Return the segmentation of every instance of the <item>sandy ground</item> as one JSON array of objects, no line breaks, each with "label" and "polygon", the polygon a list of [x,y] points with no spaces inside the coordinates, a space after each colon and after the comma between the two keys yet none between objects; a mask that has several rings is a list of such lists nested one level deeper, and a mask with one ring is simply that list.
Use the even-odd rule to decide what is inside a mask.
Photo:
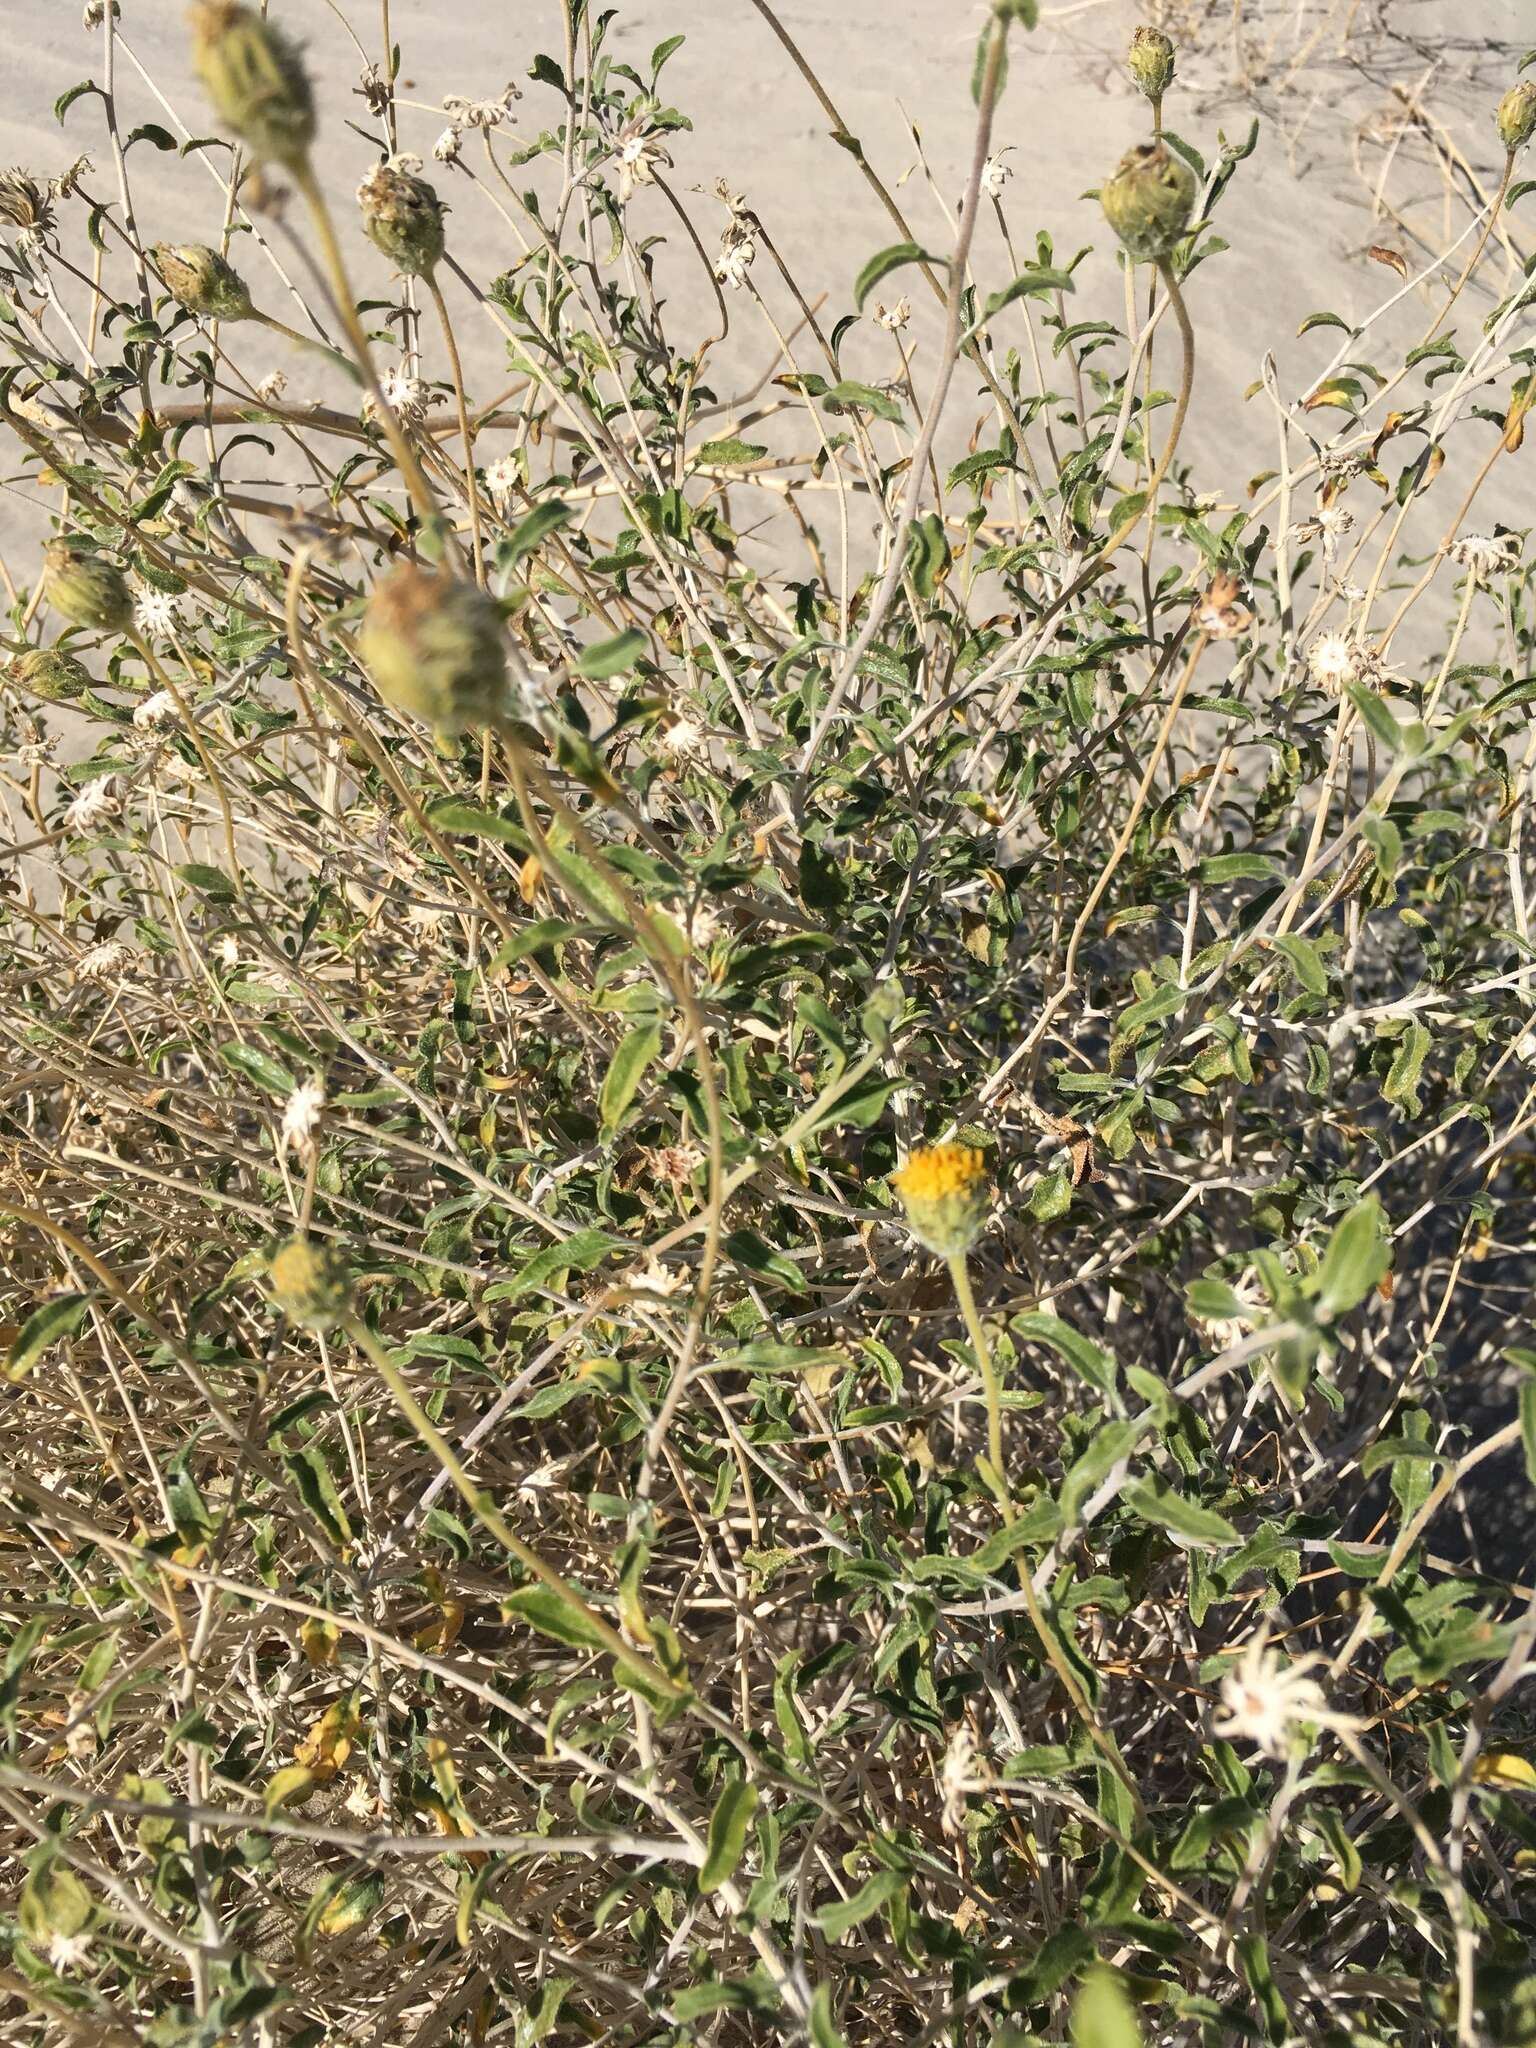
[{"label": "sandy ground", "polygon": [[[1373,225],[1352,148],[1395,104],[1393,90],[1422,90],[1449,138],[1490,183],[1497,152],[1490,111],[1533,27],[1530,0],[1246,0],[1236,48],[1226,1],[1184,0],[1196,28],[1169,123],[1213,156],[1219,128],[1236,137],[1258,113],[1262,140],[1221,211],[1230,251],[1198,272],[1191,294],[1203,340],[1192,450],[1229,494],[1274,458],[1274,423],[1265,401],[1243,399],[1271,348],[1284,392],[1303,393],[1339,338],[1326,330],[1296,339],[1298,320],[1318,307],[1358,318],[1397,282],[1365,253],[1371,241],[1389,241],[1415,259],[1411,237]],[[826,295],[828,320],[852,306],[852,282],[866,257],[896,237],[850,158],[828,140],[826,119],[748,0],[619,0],[611,49],[641,70],[659,37],[681,30],[688,38],[663,77],[668,97],[693,117],[693,133],[676,137],[676,184],[708,194],[719,176],[749,197],[811,299]],[[1061,6],[1016,47],[996,140],[1012,149],[1007,208],[1021,256],[1043,228],[1063,255],[1107,238],[1095,204],[1082,196],[1143,131],[1145,115],[1117,62],[1141,9],[1123,0]],[[937,191],[953,204],[962,186],[971,142],[970,64],[984,10],[970,0],[783,0],[782,15],[889,184],[911,170],[917,156],[907,116],[917,120]],[[392,0],[392,31],[403,52],[402,145],[429,155],[443,94],[492,95],[510,78],[526,86],[517,126],[527,136],[558,119],[558,99],[526,75],[534,53],[561,47],[557,0]],[[76,0],[0,0],[6,63],[0,158],[51,175],[82,150],[94,159],[94,188],[109,193],[116,181],[97,98],[77,100],[62,131],[50,112],[55,97],[84,78],[105,79],[103,34],[81,30]],[[363,133],[370,116],[351,90],[381,40],[377,5],[274,0],[274,12],[306,38],[327,118],[319,165],[344,219],[373,152]],[[123,0],[116,74],[124,132],[145,121],[200,136],[211,126],[190,69],[182,0]],[[206,164],[139,141],[127,159],[144,239],[218,239],[224,199]],[[469,268],[486,278],[517,253],[509,230],[471,188],[445,174],[454,243]],[[714,302],[664,203],[649,193],[640,201],[670,245],[658,272],[689,336],[707,333]],[[11,465],[0,511],[0,548],[18,581],[31,579],[37,528],[36,492]],[[1407,148],[1387,184],[1428,238],[1467,224]],[[711,360],[719,393],[771,366],[772,336],[742,300],[729,341]],[[506,382],[499,342],[462,298],[459,307],[478,397]],[[322,394],[312,362],[262,338],[241,360],[291,373],[290,397]],[[919,236],[942,251],[951,232],[920,171],[900,188]],[[1116,267],[1106,252],[1095,258],[1073,314],[1122,313]],[[865,327],[848,343],[848,373],[887,376],[894,369],[888,338]],[[279,283],[252,252],[241,263],[272,309],[286,312]],[[979,258],[985,284],[1006,283],[1009,261],[994,236]],[[358,273],[388,291],[387,277],[357,236]],[[954,435],[975,417],[968,389],[956,381]],[[710,244],[724,213],[706,196],[699,217]],[[1360,161],[1374,177],[1383,151],[1367,140]],[[257,477],[262,457],[244,450],[240,475]],[[268,474],[265,485],[281,496],[291,480]]]}]

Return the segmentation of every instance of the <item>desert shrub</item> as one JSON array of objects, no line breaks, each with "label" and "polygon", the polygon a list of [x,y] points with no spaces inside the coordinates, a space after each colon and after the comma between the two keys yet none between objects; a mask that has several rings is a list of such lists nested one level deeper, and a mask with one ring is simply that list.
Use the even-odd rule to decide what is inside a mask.
[{"label": "desert shrub", "polygon": [[[1192,472],[1182,430],[1205,335],[1264,314],[1225,295],[1216,219],[1261,137],[1183,134],[1162,31],[1137,36],[1096,203],[1037,223],[993,129],[1001,94],[1026,94],[1034,0],[994,0],[981,27],[964,200],[887,179],[782,27],[784,90],[816,93],[833,176],[867,181],[891,228],[858,278],[796,278],[780,261],[773,219],[815,195],[713,191],[665,82],[670,40],[638,71],[605,48],[611,18],[568,0],[553,54],[515,53],[524,93],[451,105],[431,163],[401,157],[400,54],[385,46],[346,105],[327,104],[279,22],[204,0],[192,33],[208,100],[132,133],[111,72],[60,107],[109,167],[4,177],[3,419],[50,534],[8,609],[3,1167],[9,1309],[0,1814],[16,1880],[5,1924],[8,2040],[188,2042],[1515,2042],[1533,2039],[1527,1492],[1536,1458],[1536,1351],[1526,1348],[1536,967],[1525,886],[1533,635],[1523,536],[1482,516],[1517,470],[1532,384],[1530,288],[1514,234],[1536,89],[1517,78],[1485,129],[1494,171],[1437,250],[1375,250],[1386,295],[1363,322],[1318,309],[1308,382],[1290,391],[1247,328],[1278,455],[1270,475]],[[219,189],[198,236],[131,203],[144,141],[201,158]],[[361,133],[358,205],[318,175],[312,141],[350,120]],[[332,379],[324,405],[288,401],[271,350]],[[769,373],[719,374],[746,328]],[[466,321],[493,331],[499,362],[458,346]]]}]

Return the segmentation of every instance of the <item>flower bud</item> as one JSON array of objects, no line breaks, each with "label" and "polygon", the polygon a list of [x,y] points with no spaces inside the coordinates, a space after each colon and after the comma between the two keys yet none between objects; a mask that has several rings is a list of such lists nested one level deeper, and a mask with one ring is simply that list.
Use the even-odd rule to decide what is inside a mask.
[{"label": "flower bud", "polygon": [[350,1310],[352,1297],[351,1276],[345,1260],[333,1247],[298,1234],[288,1239],[272,1256],[268,1265],[268,1282],[275,1304],[292,1320],[311,1330],[325,1331],[344,1319]]},{"label": "flower bud", "polygon": [[78,659],[62,649],[54,647],[31,648],[16,658],[9,664],[8,677],[12,684],[46,701],[54,702],[74,699],[90,688],[92,680],[88,671]]},{"label": "flower bud", "polygon": [[1512,153],[1528,141],[1536,130],[1536,82],[1525,79],[1510,89],[1500,101],[1496,116],[1498,132],[1507,150]]},{"label": "flower bud", "polygon": [[430,724],[438,735],[448,737],[493,722],[508,712],[507,663],[502,614],[494,601],[472,584],[447,572],[405,563],[391,572],[373,591],[359,631],[358,648],[380,694],[393,707]]},{"label": "flower bud", "polygon": [[124,575],[116,565],[62,537],[50,542],[45,551],[44,587],[54,610],[69,623],[103,631],[122,631],[133,621],[133,600]]},{"label": "flower bud", "polygon": [[429,277],[444,253],[443,219],[446,209],[429,183],[392,161],[375,164],[360,184],[357,195],[366,235],[405,275]]},{"label": "flower bud", "polygon": [[193,12],[194,63],[215,110],[223,122],[240,137],[258,163],[271,160],[295,170],[306,161],[316,126],[311,86],[295,43],[282,31],[238,0],[199,0]]},{"label": "flower bud", "polygon": [[1173,81],[1175,73],[1175,49],[1173,43],[1161,30],[1142,24],[1135,29],[1128,55],[1128,66],[1134,82],[1149,100],[1160,101]]},{"label": "flower bud", "polygon": [[928,1249],[947,1258],[965,1253],[975,1241],[985,1220],[990,1197],[990,1182],[984,1156],[978,1149],[960,1142],[916,1149],[890,1180],[905,1208],[911,1234]]},{"label": "flower bud", "polygon": [[1108,221],[1135,261],[1155,261],[1167,257],[1188,225],[1196,199],[1196,181],[1190,168],[1160,141],[1137,146],[1124,156],[1112,178],[1101,188],[1101,202]]},{"label": "flower bud", "polygon": [[248,288],[235,270],[214,248],[195,244],[175,245],[156,243],[149,252],[173,300],[188,311],[201,316],[229,321],[252,318],[253,308]]}]

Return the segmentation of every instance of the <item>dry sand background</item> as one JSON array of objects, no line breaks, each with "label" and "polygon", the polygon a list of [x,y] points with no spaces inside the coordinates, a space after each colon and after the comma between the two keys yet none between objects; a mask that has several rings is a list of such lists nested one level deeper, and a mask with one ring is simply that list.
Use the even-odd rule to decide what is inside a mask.
[{"label": "dry sand background", "polygon": [[[1274,458],[1274,416],[1242,395],[1273,347],[1283,392],[1303,394],[1339,337],[1326,331],[1296,339],[1299,318],[1325,306],[1353,320],[1378,303],[1397,280],[1365,256],[1371,241],[1392,241],[1414,260],[1412,240],[1373,223],[1358,163],[1374,179],[1404,92],[1417,92],[1490,186],[1497,153],[1490,110],[1536,27],[1532,0],[1242,0],[1168,0],[1158,17],[1187,36],[1169,124],[1214,155],[1217,128],[1238,136],[1257,112],[1262,140],[1221,211],[1221,231],[1233,248],[1199,272],[1191,294],[1202,343],[1192,452],[1219,467],[1227,491]],[[812,298],[827,293],[829,319],[852,305],[852,281],[866,257],[895,238],[886,218],[749,0],[619,0],[610,48],[640,69],[663,34],[687,34],[663,81],[695,127],[676,139],[676,184],[708,192],[719,176],[747,195]],[[1037,33],[1018,36],[997,141],[1012,148],[1008,211],[1021,244],[1044,227],[1064,254],[1106,238],[1095,204],[1082,198],[1145,124],[1119,63],[1131,26],[1149,10],[1123,0],[1049,7]],[[952,200],[962,187],[971,138],[970,61],[984,9],[968,0],[785,0],[780,12],[889,184],[916,160],[905,113],[918,121],[939,189]],[[492,95],[510,78],[526,87],[516,125],[526,135],[558,120],[559,101],[526,77],[534,52],[561,48],[557,0],[392,0],[392,30],[403,50],[401,144],[429,155],[443,94]],[[96,189],[110,192],[114,179],[98,99],[78,100],[61,131],[51,103],[78,80],[104,77],[103,34],[82,30],[75,0],[0,0],[6,63],[0,157],[49,176],[82,150],[94,159]],[[343,216],[373,152],[340,111],[370,125],[355,88],[362,64],[341,13],[370,57],[380,55],[380,10],[365,0],[274,0],[274,13],[305,38],[327,116],[319,164]],[[145,120],[203,135],[210,124],[189,67],[183,0],[122,0],[117,82],[124,131]],[[217,240],[223,199],[205,164],[137,144],[128,162],[143,237]],[[1468,221],[1411,137],[1399,144],[1387,189],[1430,240],[1461,232]],[[469,268],[485,279],[516,256],[506,229],[462,181],[444,173],[455,245]],[[17,582],[32,580],[40,498],[15,463],[6,463],[0,547]],[[710,360],[719,392],[768,366],[771,338],[743,299],[730,341]],[[678,300],[684,332],[707,333],[714,307],[695,262],[671,251],[661,259],[663,286]],[[293,399],[325,394],[323,372],[263,336],[237,353],[255,372],[286,367]],[[459,308],[479,397],[506,381],[500,343],[466,299]],[[1072,308],[1077,317],[1121,311],[1114,263],[1103,254]],[[946,247],[942,214],[919,174],[900,193],[919,234]],[[889,338],[864,329],[848,346],[850,374],[890,374]],[[285,497],[291,483],[250,450],[231,472]],[[253,251],[241,263],[273,310],[292,312]],[[387,292],[388,279],[358,235],[357,274]],[[679,253],[678,226],[654,194],[640,196]],[[1006,282],[1006,259],[995,244],[982,254],[986,284]],[[974,411],[957,381],[953,434],[964,432]],[[713,198],[699,202],[707,235],[724,216]],[[1508,492],[1489,508],[1516,517]]]}]

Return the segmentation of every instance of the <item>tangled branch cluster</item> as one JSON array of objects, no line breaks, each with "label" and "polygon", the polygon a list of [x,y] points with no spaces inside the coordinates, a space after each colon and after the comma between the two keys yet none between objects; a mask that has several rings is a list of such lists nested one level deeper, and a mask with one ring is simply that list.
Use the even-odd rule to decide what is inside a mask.
[{"label": "tangled branch cluster", "polygon": [[[222,141],[181,133],[219,188],[204,240],[137,216],[116,91],[87,85],[112,170],[0,179],[0,421],[50,540],[11,597],[0,709],[9,833],[0,903],[0,1182],[9,1350],[0,1505],[0,1827],[10,1868],[0,2022],[15,2043],[924,2043],[1527,2042],[1536,2035],[1528,1672],[1536,1614],[1518,1507],[1536,1469],[1536,1351],[1526,1347],[1536,984],[1527,884],[1536,689],[1527,537],[1482,515],[1521,462],[1536,332],[1517,226],[1536,89],[1517,75],[1486,131],[1496,170],[1457,231],[1359,323],[1323,311],[1304,388],[1254,362],[1278,453],[1271,474],[1206,490],[1183,448],[1202,340],[1229,319],[1213,219],[1259,136],[1203,152],[1171,128],[1178,52],[1160,27],[1138,30],[1096,251],[1023,244],[997,115],[1035,0],[991,0],[977,53],[971,169],[936,253],[765,0],[756,0],[894,234],[829,306],[780,261],[773,205],[702,177],[658,47],[645,76],[604,48],[611,18],[571,0],[524,93],[412,110],[388,36],[345,115],[377,145],[350,213],[314,167],[326,109],[282,24],[231,0],[201,0],[194,56]],[[393,269],[389,302],[358,298],[363,236]],[[767,368],[726,390],[716,369],[749,331]],[[1124,322],[1078,310],[1119,266]],[[498,365],[459,345],[466,320],[495,333]],[[484,275],[478,218],[515,257]],[[420,112],[432,165],[398,146]]]}]

